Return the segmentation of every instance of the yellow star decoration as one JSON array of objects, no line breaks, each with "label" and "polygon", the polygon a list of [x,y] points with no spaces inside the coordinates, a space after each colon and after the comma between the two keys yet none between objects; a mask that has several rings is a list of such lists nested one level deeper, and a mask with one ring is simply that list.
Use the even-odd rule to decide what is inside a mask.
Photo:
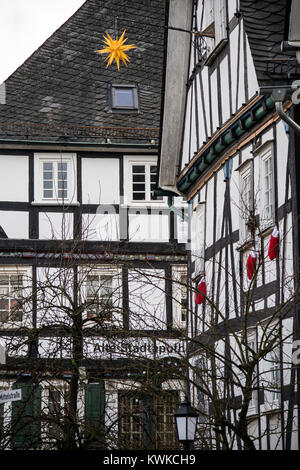
[{"label": "yellow star decoration", "polygon": [[111,65],[114,59],[116,63],[119,71],[120,59],[127,67],[127,63],[125,63],[130,61],[128,55],[124,52],[137,47],[134,45],[127,45],[123,44],[127,41],[127,38],[124,39],[126,28],[120,37],[121,38],[112,39],[110,35],[106,31],[106,36],[104,36],[104,42],[107,47],[99,50],[95,51],[96,53],[103,54],[107,53],[108,55],[105,60],[108,61],[107,67]]}]

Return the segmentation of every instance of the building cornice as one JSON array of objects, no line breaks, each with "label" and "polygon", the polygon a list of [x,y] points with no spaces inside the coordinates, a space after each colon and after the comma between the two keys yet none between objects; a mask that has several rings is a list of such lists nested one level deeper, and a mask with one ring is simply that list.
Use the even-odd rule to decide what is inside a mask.
[{"label": "building cornice", "polygon": [[271,96],[264,97],[257,95],[220,129],[215,134],[200,150],[194,157],[186,167],[178,179],[177,187],[180,192],[185,195],[189,194],[193,189],[195,184],[207,170],[211,166],[225,153],[227,149],[232,147],[233,144],[237,144],[243,139],[245,135],[266,117],[268,113],[274,110],[275,104]]}]

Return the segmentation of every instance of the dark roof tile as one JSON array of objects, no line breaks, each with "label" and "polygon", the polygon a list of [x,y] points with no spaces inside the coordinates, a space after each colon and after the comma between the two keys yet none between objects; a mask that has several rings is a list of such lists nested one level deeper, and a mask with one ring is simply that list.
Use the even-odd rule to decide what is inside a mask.
[{"label": "dark roof tile", "polygon": [[[12,130],[8,130],[8,123],[15,123],[14,131],[16,136],[30,135],[30,129],[34,129],[36,139],[39,126],[56,125],[55,131],[49,127],[49,136],[55,138],[61,134],[60,126],[69,125],[76,127],[88,126],[145,128],[145,136],[148,128],[159,128],[162,78],[163,68],[165,1],[157,0],[108,0],[100,2],[96,0],[87,0],[83,6],[60,28],[22,65],[6,80],[6,105],[0,105],[0,136],[12,135]],[[121,64],[119,73],[115,64],[108,69],[103,56],[96,54],[95,50],[101,48],[103,36],[107,30],[113,34],[116,16],[118,16],[118,29],[119,35],[126,27],[128,42],[135,44],[139,47],[129,52],[131,61],[128,67]],[[139,112],[131,114],[111,113],[108,103],[108,84],[137,84],[139,88]],[[40,136],[44,138],[48,130],[42,126]],[[101,142],[103,137],[90,137]],[[122,129],[120,135],[126,135]],[[114,135],[119,134],[114,129]]]}]

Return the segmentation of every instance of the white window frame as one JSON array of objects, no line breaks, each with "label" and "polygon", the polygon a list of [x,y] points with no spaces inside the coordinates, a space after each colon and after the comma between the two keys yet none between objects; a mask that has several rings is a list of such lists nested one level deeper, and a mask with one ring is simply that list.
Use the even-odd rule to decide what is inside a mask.
[{"label": "white window frame", "polygon": [[192,215],[191,226],[191,241],[192,259],[195,263],[195,270],[193,274],[195,277],[204,272],[205,265],[204,258],[205,249],[206,213],[206,203],[201,201],[195,208]]},{"label": "white window frame", "polygon": [[[11,265],[13,266],[0,266],[0,275],[19,275],[23,276],[23,284],[22,291],[26,299],[26,297],[29,299],[31,298],[32,272],[31,267],[21,266],[17,266]],[[1,329],[11,329],[18,328],[22,326],[30,327],[32,324],[32,317],[29,317],[27,310],[30,312],[31,308],[28,309],[27,301],[26,304],[26,310],[23,312],[21,321],[12,320],[9,318],[7,322],[1,322]],[[28,292],[28,298],[27,296]]]},{"label": "white window frame", "polygon": [[[55,152],[51,153],[50,152],[46,153],[35,153],[34,158],[34,177],[35,199],[33,204],[52,205],[61,205],[65,204],[70,205],[79,205],[77,198],[77,181],[76,174],[77,176],[76,153],[59,153]],[[53,198],[44,197],[43,186],[44,179],[43,178],[43,163],[48,163],[58,164],[56,163],[67,163],[68,167],[67,182],[67,188],[68,194],[66,198],[59,198],[57,192],[57,172],[55,172],[53,181],[54,181]]]},{"label": "white window frame", "polygon": [[[53,381],[49,382],[41,382],[42,388],[42,393],[41,408],[42,414],[46,417],[50,415],[49,405],[50,391],[51,389],[60,393],[60,403],[61,417],[61,421],[63,421],[65,415],[65,411],[66,401],[65,399],[69,389],[69,387],[67,384],[60,381]],[[41,433],[42,438],[42,442],[44,442],[46,447],[51,442],[55,443],[55,437],[50,438],[49,431],[49,427],[51,423],[46,420],[42,420]]]},{"label": "white window frame", "polygon": [[[110,89],[111,95],[111,107],[112,111],[126,111],[137,112],[139,108],[138,97],[138,90],[136,86],[134,85],[130,85],[112,84]],[[132,92],[132,99],[133,101],[132,106],[125,106],[117,105],[117,101],[116,94],[118,90],[127,90]]]},{"label": "white window frame", "polygon": [[[260,162],[260,231],[264,230],[268,228],[274,224],[275,208],[275,195],[274,172],[274,152],[273,141],[266,146],[259,152]],[[271,183],[272,185],[270,197],[270,202],[268,207],[265,202],[265,198],[266,192],[271,190],[265,186],[266,181],[265,166],[266,161],[270,161],[271,175]],[[271,214],[266,214],[266,208],[272,206]],[[270,212],[270,209],[267,210]]]},{"label": "white window frame", "polygon": [[[251,402],[250,400],[248,411],[249,414],[255,414],[257,413],[258,405],[258,390],[253,390],[252,395]],[[256,332],[252,332],[251,334],[250,332],[247,338],[248,354],[250,353],[249,348],[253,350],[256,354],[257,352],[257,347],[258,347],[257,343]],[[255,368],[254,372],[254,376],[258,375],[257,374],[257,369]],[[252,383],[253,388],[255,385],[255,383]]]},{"label": "white window frame", "polygon": [[[123,319],[121,310],[122,304],[122,271],[120,267],[98,266],[91,267],[90,265],[88,268],[83,268],[80,270],[79,279],[81,278],[80,286],[81,290],[82,299],[83,301],[87,299],[87,293],[88,283],[87,278],[94,275],[99,276],[113,276],[112,283],[112,304],[113,302],[112,311],[112,319],[103,319],[104,325],[112,325],[118,323],[122,324]],[[93,318],[89,318],[89,313],[87,309],[86,309],[83,316],[84,320],[88,320],[85,324],[85,326],[90,327],[94,327],[96,322]]]},{"label": "white window frame", "polygon": [[183,322],[182,318],[183,308],[182,302],[183,282],[182,277],[186,277],[186,298],[188,302],[187,270],[187,266],[176,266],[172,268],[172,294],[173,326],[174,328],[185,329],[187,325],[187,320],[188,310],[186,307],[186,318]]},{"label": "white window frame", "polygon": [[[167,206],[166,197],[164,197],[160,200],[155,200],[151,199],[150,167],[154,165],[157,166],[157,172],[158,170],[158,162],[156,156],[125,156],[124,159],[124,205],[129,205],[134,207],[139,206],[146,206]],[[133,186],[132,169],[135,165],[139,166],[146,165],[149,169],[146,175],[146,199],[140,200],[133,200]]]},{"label": "white window frame", "polygon": [[[275,408],[279,406],[280,399],[281,393],[281,381],[280,372],[282,365],[280,361],[280,349],[278,345],[267,355],[266,360],[266,365],[267,373],[266,371],[267,378],[266,385],[267,391],[265,391],[266,396],[265,397],[265,408]],[[274,380],[275,375],[278,377]],[[279,359],[276,362],[275,358]],[[271,388],[274,384],[274,389]],[[274,366],[275,364],[279,367]]]},{"label": "white window frame", "polygon": [[[253,166],[251,161],[245,166],[244,166],[240,172],[240,177],[239,175],[240,182],[239,186],[240,200],[240,238],[243,243],[251,238],[251,234],[248,229],[247,222],[249,218],[252,211],[254,216],[254,198],[253,189],[254,191],[253,182]],[[250,190],[250,194],[249,199],[245,200],[244,195],[244,191],[245,183],[246,179],[249,180]]]}]

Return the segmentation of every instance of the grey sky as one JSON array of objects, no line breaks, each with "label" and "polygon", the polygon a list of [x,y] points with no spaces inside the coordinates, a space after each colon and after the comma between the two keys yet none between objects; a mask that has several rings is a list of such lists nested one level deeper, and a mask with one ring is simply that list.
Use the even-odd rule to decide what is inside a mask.
[{"label": "grey sky", "polygon": [[86,1],[84,0],[0,0],[0,85],[12,73],[57,29]]}]

